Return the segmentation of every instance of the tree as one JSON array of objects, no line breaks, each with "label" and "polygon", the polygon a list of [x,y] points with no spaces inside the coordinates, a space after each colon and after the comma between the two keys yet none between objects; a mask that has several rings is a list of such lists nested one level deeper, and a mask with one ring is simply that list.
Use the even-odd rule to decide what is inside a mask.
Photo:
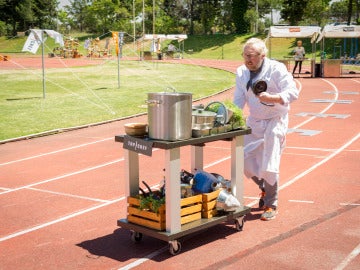
[{"label": "tree", "polygon": [[303,20],[304,24],[309,25],[314,25],[324,26],[329,20],[329,0],[317,1],[319,0],[309,0],[304,10],[304,18]]},{"label": "tree", "polygon": [[352,0],[352,4],[350,0],[341,0],[343,1],[338,1],[331,4],[330,9],[330,16],[334,22],[338,23],[342,23],[346,22],[347,24],[351,24],[352,22],[359,23],[359,9],[360,1],[358,0]]},{"label": "tree", "polygon": [[245,20],[245,14],[248,9],[248,0],[233,0],[232,12],[233,16],[234,24],[236,29],[236,33],[241,34],[243,34],[248,33],[249,29],[249,22]]},{"label": "tree", "polygon": [[81,31],[85,30],[84,29],[85,22],[87,15],[88,11],[88,7],[90,6],[91,1],[89,0],[70,0],[70,5],[66,6],[65,5],[65,9],[69,15],[72,19],[69,23],[73,22],[71,26],[75,28],[75,27]]},{"label": "tree", "polygon": [[304,18],[304,11],[306,7],[309,0],[284,0],[283,3],[283,7],[281,11],[281,15],[284,20],[288,21],[290,25],[298,25]]},{"label": "tree", "polygon": [[58,4],[56,0],[0,0],[0,16],[1,20],[5,23],[10,32],[14,35],[20,31],[25,31],[32,27],[45,28],[51,28],[56,26],[56,21],[57,13],[56,8]]}]

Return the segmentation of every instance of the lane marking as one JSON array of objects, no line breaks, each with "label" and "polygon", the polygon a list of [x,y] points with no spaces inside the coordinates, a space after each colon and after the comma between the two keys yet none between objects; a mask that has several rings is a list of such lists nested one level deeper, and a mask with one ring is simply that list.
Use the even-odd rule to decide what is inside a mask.
[{"label": "lane marking", "polygon": [[[360,92],[352,91],[339,91],[339,94],[346,95],[358,95],[359,93]],[[325,91],[322,93],[327,94],[334,94],[334,91]]]},{"label": "lane marking", "polygon": [[323,158],[326,156],[322,155],[308,154],[290,153],[292,152],[284,152],[283,155],[299,156],[310,157],[319,158]]},{"label": "lane marking", "polygon": [[360,206],[360,204],[354,203],[340,203],[341,206]]},{"label": "lane marking", "polygon": [[55,220],[35,226],[28,229],[17,232],[0,238],[0,242],[2,242],[22,235],[41,229],[61,222],[70,219],[87,213],[92,211],[121,201],[125,199],[125,197],[120,197],[120,198],[109,201],[105,203],[100,204],[96,206],[82,210]]},{"label": "lane marking", "polygon": [[333,269],[336,270],[342,270],[346,268],[351,262],[354,259],[360,254],[360,242],[359,245],[353,249],[351,253],[335,268]]},{"label": "lane marking", "polygon": [[53,194],[58,195],[69,197],[77,198],[82,199],[94,201],[99,202],[105,203],[110,201],[109,200],[105,200],[94,198],[89,197],[85,196],[76,195],[68,193],[58,192],[48,190],[33,188],[27,188],[27,189],[35,191],[39,191],[40,192]]},{"label": "lane marking", "polygon": [[326,103],[343,104],[350,104],[354,101],[350,100],[341,100],[335,99],[337,100],[333,99],[313,99],[315,100],[311,100],[310,102],[317,103]]},{"label": "lane marking", "polygon": [[360,133],[358,133],[358,134],[347,142],[342,146],[325,158],[312,166],[308,169],[306,170],[302,173],[298,175],[291,180],[285,183],[280,187],[279,186],[279,190],[281,190],[287,187],[296,182],[304,176],[311,172],[334,157],[337,155],[354,142],[359,139],[360,135]]},{"label": "lane marking", "polygon": [[314,204],[314,201],[300,200],[288,200],[289,202],[304,203],[310,204]]},{"label": "lane marking", "polygon": [[163,247],[151,253],[143,258],[139,259],[136,260],[131,263],[128,264],[120,268],[117,269],[120,270],[128,270],[140,265],[145,262],[159,255],[169,249],[168,245]]},{"label": "lane marking", "polygon": [[305,147],[300,147],[290,146],[286,146],[286,148],[291,149],[309,150],[312,151],[318,151],[333,152],[337,150],[335,149],[319,148]]},{"label": "lane marking", "polygon": [[45,156],[60,153],[66,151],[75,149],[98,143],[115,139],[112,137],[110,138],[106,138],[104,139],[91,142],[78,145],[53,151],[28,157],[20,159],[2,163],[0,163],[0,166],[8,165],[11,164],[28,160]]},{"label": "lane marking", "polygon": [[18,191],[24,189],[30,188],[38,185],[47,183],[61,179],[72,176],[87,172],[94,170],[111,165],[112,165],[119,162],[124,161],[124,158],[120,158],[112,161],[95,166],[87,168],[77,171],[48,179],[38,182],[27,185],[12,189],[2,192],[0,192],[0,195],[6,194],[12,192]]},{"label": "lane marking", "polygon": [[298,129],[288,128],[287,134],[296,133],[300,134],[302,136],[312,136],[320,134],[323,131],[314,130]]},{"label": "lane marking", "polygon": [[351,116],[350,114],[323,114],[308,112],[302,112],[295,115],[298,116],[303,116],[301,117],[310,116],[314,116],[320,118],[324,118],[331,117],[335,119],[345,119]]},{"label": "lane marking", "polygon": [[[315,119],[317,118],[314,116],[312,116],[312,117],[293,127],[292,129],[297,129],[305,125]],[[338,99],[338,90],[336,86],[332,83],[329,81],[325,79],[321,79],[332,86],[335,92],[335,96],[334,99]],[[333,106],[335,105],[335,103],[331,103],[321,111],[319,112],[320,114],[325,113]]]}]

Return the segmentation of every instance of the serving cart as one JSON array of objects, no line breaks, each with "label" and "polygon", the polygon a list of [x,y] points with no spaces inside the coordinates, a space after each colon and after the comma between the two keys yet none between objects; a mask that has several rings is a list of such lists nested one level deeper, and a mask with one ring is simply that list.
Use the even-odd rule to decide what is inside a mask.
[{"label": "serving cart", "polygon": [[[163,149],[165,154],[165,188],[166,192],[165,201],[165,230],[157,230],[133,223],[129,222],[127,218],[119,219],[117,225],[131,231],[131,239],[136,242],[141,240],[143,234],[165,241],[169,242],[169,251],[173,256],[181,252],[181,244],[178,239],[184,236],[210,227],[228,221],[234,221],[235,227],[238,231],[242,231],[244,224],[244,216],[250,212],[250,207],[244,206],[243,201],[244,188],[243,187],[243,172],[244,160],[243,143],[244,135],[251,133],[251,129],[247,128],[196,138],[191,138],[186,140],[174,141],[168,141],[154,140],[147,138],[141,139],[125,135],[119,135],[115,136],[115,141],[123,143],[125,164],[125,174],[126,196],[136,197],[139,193],[139,155],[144,153],[150,156],[153,148]],[[181,167],[180,164],[180,148],[186,146],[191,146],[191,171],[203,169],[203,162],[204,148],[207,143],[213,142],[219,140],[224,140],[231,141],[231,187],[233,195],[237,198],[241,205],[236,211],[228,212],[223,215],[215,216],[208,218],[203,218],[181,225],[180,217],[181,199],[180,176]]]}]

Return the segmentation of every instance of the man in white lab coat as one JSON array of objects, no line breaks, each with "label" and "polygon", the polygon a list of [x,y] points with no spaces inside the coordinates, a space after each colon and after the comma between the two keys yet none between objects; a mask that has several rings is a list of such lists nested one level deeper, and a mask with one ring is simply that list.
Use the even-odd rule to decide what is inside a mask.
[{"label": "man in white lab coat", "polygon": [[247,125],[252,129],[252,133],[244,137],[245,145],[244,149],[245,155],[245,175],[249,178],[253,179],[262,191],[258,207],[265,211],[261,216],[261,220],[270,220],[275,218],[278,212],[278,193],[280,160],[282,151],[285,146],[285,142],[288,125],[288,112],[290,108],[289,104],[298,98],[299,92],[294,81],[291,72],[290,74],[284,64],[266,57],[267,51],[266,45],[262,40],[255,38],[251,38],[245,44],[243,50],[244,64],[237,69],[236,76],[236,87],[234,95],[234,103],[238,106],[243,109],[246,103],[249,109],[249,114],[247,118]]}]

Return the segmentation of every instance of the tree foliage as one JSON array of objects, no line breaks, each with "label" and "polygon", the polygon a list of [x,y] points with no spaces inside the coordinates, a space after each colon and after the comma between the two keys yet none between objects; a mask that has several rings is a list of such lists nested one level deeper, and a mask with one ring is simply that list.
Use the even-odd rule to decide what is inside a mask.
[{"label": "tree foliage", "polygon": [[56,11],[58,4],[57,0],[0,0],[0,20],[6,24],[7,32],[13,34],[14,34],[18,31],[24,31],[30,28],[52,28],[56,27],[56,17],[57,11]]},{"label": "tree foliage", "polygon": [[7,34],[14,34],[19,31],[25,31],[31,28],[48,28],[55,29],[63,33],[70,29],[102,34],[115,30],[133,34],[134,28],[137,38],[143,34],[156,33],[169,34],[184,33],[192,35],[196,34],[235,33],[239,34],[260,32],[274,23],[274,14],[281,14],[281,24],[296,25],[317,25],[321,26],[333,22],[359,22],[359,6],[360,0],[340,0],[330,4],[330,0],[179,0],[175,1],[171,0],[71,0],[69,5],[60,10],[58,6],[58,0],[0,0],[0,35]]}]

